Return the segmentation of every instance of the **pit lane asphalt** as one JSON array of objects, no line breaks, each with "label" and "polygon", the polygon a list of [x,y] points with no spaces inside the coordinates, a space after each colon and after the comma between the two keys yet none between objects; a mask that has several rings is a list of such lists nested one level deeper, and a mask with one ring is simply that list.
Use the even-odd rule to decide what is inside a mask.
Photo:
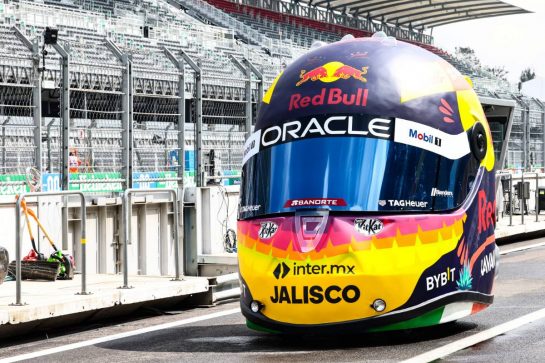
[{"label": "pit lane asphalt", "polygon": [[[251,331],[246,327],[243,317],[238,313],[177,327],[107,342],[37,358],[32,361],[47,362],[112,362],[116,361],[155,362],[189,361],[194,362],[241,362],[260,361],[269,362],[338,361],[370,361],[391,362],[410,358],[545,307],[545,246],[503,255],[499,264],[500,274],[495,284],[495,301],[491,307],[475,315],[462,319],[455,323],[429,328],[398,332],[354,335],[328,335],[280,336]],[[8,340],[0,343],[0,357],[5,358],[136,329],[231,309],[238,306],[238,302],[230,302],[216,307],[184,310],[178,315],[144,316],[67,329],[48,332],[46,340],[44,334]],[[445,362],[543,362],[545,358],[545,318],[445,357]],[[506,250],[522,245],[543,242],[545,238],[501,247]]]}]

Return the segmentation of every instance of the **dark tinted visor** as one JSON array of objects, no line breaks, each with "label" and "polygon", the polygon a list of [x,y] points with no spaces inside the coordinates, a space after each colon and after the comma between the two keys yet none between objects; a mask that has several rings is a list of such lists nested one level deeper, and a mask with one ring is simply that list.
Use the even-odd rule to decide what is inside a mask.
[{"label": "dark tinted visor", "polygon": [[[449,142],[445,136],[432,138],[428,130],[406,129],[404,121],[382,118],[378,122],[376,117],[365,116],[351,125],[336,120],[336,129],[325,130],[324,123],[320,123],[323,133],[319,131],[319,126],[314,125],[316,132],[302,135],[309,123],[302,122],[301,128],[292,123],[287,130],[297,130],[284,138],[282,129],[278,138],[273,131],[265,133],[261,129],[254,143],[254,150],[247,159],[243,167],[240,211],[239,215],[242,219],[271,214],[291,212],[304,209],[323,209],[342,212],[429,212],[450,210],[460,206],[469,192],[479,165],[469,152],[459,158],[451,158],[441,155],[443,147],[448,147]],[[394,124],[402,131],[404,135],[394,132]],[[259,150],[255,152],[255,143],[261,144]]]}]

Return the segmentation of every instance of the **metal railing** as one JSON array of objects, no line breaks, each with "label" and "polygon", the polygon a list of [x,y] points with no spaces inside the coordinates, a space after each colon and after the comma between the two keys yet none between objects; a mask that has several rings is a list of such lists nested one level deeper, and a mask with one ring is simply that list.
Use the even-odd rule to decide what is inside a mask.
[{"label": "metal railing", "polygon": [[[514,207],[518,199],[518,212],[520,212],[520,224],[525,225],[525,214],[529,213],[532,199],[531,196],[531,189],[530,179],[535,183],[535,187],[533,199],[534,204],[533,213],[535,213],[535,222],[539,222],[539,215],[540,211],[539,202],[540,180],[545,180],[545,175],[535,172],[527,172],[517,175],[504,171],[498,171],[496,174],[496,181],[501,183],[500,191],[497,195],[501,194],[505,198],[507,197],[502,206],[498,208],[498,212],[501,212],[501,215],[509,214],[509,226],[513,226],[513,216],[516,212]],[[520,180],[514,185],[514,179]],[[507,181],[508,185],[504,185],[504,181]],[[516,193],[512,192],[516,188]]]},{"label": "metal railing", "polygon": [[123,212],[124,230],[123,261],[123,286],[119,287],[122,289],[127,289],[132,288],[128,282],[128,245],[130,244],[132,235],[130,225],[132,214],[132,196],[135,194],[140,194],[144,193],[149,194],[160,194],[169,193],[172,198],[173,208],[173,216],[174,220],[173,224],[174,232],[175,268],[175,277],[172,281],[180,281],[180,268],[179,227],[178,196],[177,189],[163,189],[159,190],[155,189],[126,189],[123,195],[123,201],[122,208]]},{"label": "metal railing", "polygon": [[[503,184],[503,180],[509,180],[508,181],[508,185],[509,207],[509,226],[512,226],[513,205],[512,184],[512,174],[510,173],[503,172],[500,172],[496,173],[496,185],[498,184],[498,180],[500,180],[502,196],[505,192],[505,190]],[[502,215],[504,211],[502,207]],[[504,177],[508,178],[504,179]],[[504,205],[505,207],[505,202]]]},{"label": "metal railing", "polygon": [[[215,28],[206,32],[207,38],[184,37],[183,45],[168,43],[175,61],[166,55],[166,47],[120,37],[123,29],[105,39],[78,29],[73,36],[69,31],[74,24],[59,24],[59,43],[64,52],[50,52],[43,65],[39,32],[29,33],[28,25],[8,30],[13,42],[25,51],[25,65],[21,72],[6,72],[8,60],[4,59],[0,72],[6,80],[8,74],[26,74],[19,83],[0,84],[0,131],[3,135],[0,141],[0,194],[5,195],[30,191],[25,184],[27,167],[36,168],[43,178],[37,183],[50,179],[59,180],[55,188],[42,191],[77,190],[87,193],[114,194],[129,188],[143,187],[148,178],[156,179],[156,188],[179,186],[196,178],[201,183],[202,162],[184,164],[184,147],[188,148],[188,158],[197,158],[202,153],[190,151],[214,150],[217,158],[215,169],[221,175],[241,170],[241,154],[232,150],[241,150],[245,140],[240,134],[220,126],[225,125],[238,130],[249,120],[252,103],[261,97],[263,81],[247,80],[230,61],[229,54],[240,58],[245,52],[256,48],[223,41],[230,31]],[[43,118],[41,96],[44,89],[59,89],[61,118]],[[194,126],[200,112],[186,115],[186,105],[188,110],[206,110],[200,119],[205,126],[207,137],[190,137],[199,131]],[[198,77],[189,68],[180,53],[192,56],[203,71]],[[192,99],[184,96],[185,92],[205,95]],[[53,59],[64,59],[62,67],[54,66]],[[255,54],[253,61],[261,62],[270,60]],[[48,6],[39,5],[47,10],[46,19],[54,13]],[[244,86],[246,81],[250,85],[251,97]],[[48,70],[55,72],[56,78],[50,79]],[[26,3],[32,12],[38,9]],[[191,127],[196,132],[183,132]],[[202,89],[197,91],[199,81]]]},{"label": "metal railing", "polygon": [[82,221],[80,241],[81,245],[82,262],[81,267],[82,278],[81,283],[81,291],[77,294],[85,295],[89,294],[86,289],[86,206],[84,194],[78,191],[63,191],[59,192],[44,192],[26,193],[20,194],[16,202],[16,206],[15,210],[16,248],[16,301],[14,305],[19,306],[23,305],[21,295],[21,282],[22,278],[21,273],[21,233],[22,229],[21,222],[21,204],[26,197],[55,196],[67,196],[74,195],[79,196],[81,203],[81,217]]}]

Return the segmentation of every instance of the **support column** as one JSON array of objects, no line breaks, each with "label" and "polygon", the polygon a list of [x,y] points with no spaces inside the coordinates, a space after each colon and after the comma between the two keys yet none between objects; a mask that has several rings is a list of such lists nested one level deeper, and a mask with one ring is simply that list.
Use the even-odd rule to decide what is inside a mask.
[{"label": "support column", "polygon": [[122,80],[123,84],[122,89],[123,94],[122,99],[122,127],[123,131],[122,135],[123,159],[124,166],[123,167],[123,177],[125,185],[125,189],[132,188],[132,175],[131,171],[132,167],[130,155],[131,144],[130,131],[132,122],[130,116],[130,105],[131,101],[130,90],[131,83],[130,79],[132,79],[130,63],[127,55],[122,55],[122,61],[124,66]]},{"label": "support column", "polygon": [[258,79],[260,87],[258,85],[258,99],[256,100],[258,107],[261,101],[262,95],[262,80],[263,78],[261,73],[247,59],[243,59],[244,66],[238,59],[231,55],[230,54],[230,58],[233,63],[246,77],[245,87],[246,107],[245,130],[246,135],[246,139],[251,135],[252,129],[252,119],[253,121],[252,112],[252,90],[251,86],[252,80],[252,72],[256,75]]},{"label": "support column", "polygon": [[542,158],[543,156],[542,163],[542,168],[545,173],[545,104],[536,98],[535,100],[539,105],[541,109],[541,121],[543,129],[542,137],[543,143]]},{"label": "support column", "polygon": [[62,129],[61,152],[61,160],[62,190],[69,190],[69,167],[68,163],[69,157],[70,125],[70,90],[69,67],[70,60],[69,57],[69,53],[58,43],[52,45],[61,57],[61,71],[62,77],[61,82],[61,121]]},{"label": "support column", "polygon": [[134,121],[133,123],[134,115],[134,106],[133,102],[134,96],[134,80],[132,74],[132,62],[127,60],[128,64],[128,72],[129,76],[128,87],[128,118],[126,126],[127,127],[125,132],[128,134],[128,138],[126,141],[126,151],[128,155],[127,182],[127,189],[133,187],[133,179],[134,157]]},{"label": "support column", "polygon": [[40,51],[39,42],[37,38],[31,41],[26,36],[19,28],[13,27],[14,32],[21,42],[32,52],[33,70],[34,81],[33,84],[32,96],[34,129],[35,160],[34,165],[41,175],[43,171],[42,158],[42,140],[41,136],[42,132],[42,123],[41,92],[41,79],[40,75],[41,71],[40,66]]},{"label": "support column", "polygon": [[[178,60],[174,54],[166,47],[164,47],[164,51],[169,59],[177,68],[179,73],[178,82],[178,116],[177,120],[178,128],[178,143],[177,147],[178,151],[178,169],[177,167],[178,175],[178,192],[182,191],[184,186],[185,156],[185,69],[183,61]],[[180,199],[183,201],[183,194]],[[181,208],[182,212],[183,208]]]},{"label": "support column", "polygon": [[133,141],[133,121],[132,107],[133,101],[133,88],[132,65],[129,55],[121,52],[121,51],[114,43],[107,39],[105,40],[106,45],[110,50],[118,59],[123,64],[122,83],[122,90],[123,94],[122,99],[122,128],[123,168],[122,170],[125,187],[125,189],[132,188],[133,180],[132,176],[133,162]]},{"label": "support column", "polygon": [[[35,166],[41,176],[43,171],[42,150],[42,103],[41,101],[42,85],[40,73],[40,52],[38,40],[37,39],[32,43],[33,61],[33,72],[35,77],[33,91],[33,103],[34,107],[33,111],[34,131],[35,159]],[[39,183],[41,183],[40,179]]]},{"label": "support column", "polygon": [[[185,111],[185,71],[184,66],[183,64],[179,67],[178,92],[178,97],[179,95],[178,104],[178,142],[178,178],[180,178],[178,181],[178,189],[182,191],[184,186],[185,162],[185,122],[186,118]],[[180,192],[182,204],[184,198],[183,193]],[[181,209],[183,214],[183,205]]]},{"label": "support column", "polygon": [[202,73],[201,69],[184,50],[180,49],[180,54],[183,59],[193,70],[195,74],[195,136],[196,170],[195,181],[197,187],[202,187],[204,184],[204,171],[202,157]]},{"label": "support column", "polygon": [[264,91],[264,83],[263,76],[262,72],[257,69],[247,58],[243,58],[243,64],[245,64],[248,69],[256,76],[257,80],[257,93],[256,106],[257,104],[256,111],[256,115],[258,115],[263,97]]},{"label": "support column", "polygon": [[[42,93],[41,78],[38,72],[38,65],[34,69],[36,77],[35,83],[33,89],[33,103],[34,107],[33,111],[34,129],[35,160],[35,166],[41,175],[43,171],[42,150],[42,110],[41,91]],[[38,182],[41,183],[41,180]]]},{"label": "support column", "polygon": [[[61,166],[60,170],[61,174],[61,190],[65,191],[69,191],[69,179],[70,175],[68,162],[69,158],[70,126],[70,81],[69,77],[70,59],[69,54],[64,47],[57,43],[52,45],[61,57],[61,83],[60,92],[61,118],[62,132],[60,154]],[[63,246],[68,247],[68,197],[63,197],[62,220],[62,232]]]},{"label": "support column", "polygon": [[197,165],[196,186],[201,187],[205,185],[204,174],[203,156],[202,145],[202,78],[202,74],[200,71],[195,73],[195,77],[196,91],[195,95],[196,99],[196,114],[195,112],[196,120],[195,119],[196,127],[196,157]]},{"label": "support column", "polygon": [[178,59],[166,46],[164,50],[167,56],[170,60],[178,69],[179,74],[178,85],[178,92],[179,96],[178,105],[179,110],[178,123],[178,133],[179,163],[178,174],[182,179],[178,181],[178,196],[180,205],[179,214],[181,229],[182,233],[178,233],[178,238],[182,240],[183,246],[182,251],[183,271],[185,275],[197,276],[197,252],[196,239],[190,237],[186,238],[187,235],[185,227],[194,225],[194,220],[190,223],[186,223],[187,216],[184,206],[184,182],[183,178],[185,163],[185,120],[186,116],[185,107],[185,71],[184,62],[191,67],[195,74],[195,135],[196,169],[195,181],[197,187],[203,186],[202,143],[202,76],[201,69],[195,61],[186,53],[181,48],[179,52],[182,59]]},{"label": "support column", "polygon": [[[196,259],[197,252],[192,250],[190,243],[186,243],[185,238],[184,207],[184,195],[185,151],[185,121],[186,117],[185,106],[185,68],[183,59],[179,60],[167,47],[164,47],[164,52],[171,62],[177,67],[179,75],[178,78],[178,116],[177,121],[178,125],[178,165],[177,169],[178,181],[178,202],[178,219],[173,222],[180,226],[178,236],[179,241],[175,241],[179,247],[180,240],[182,244],[182,256],[181,258],[184,262],[183,266],[188,266],[187,256]],[[184,274],[188,274],[189,271],[184,267]]]},{"label": "support column", "polygon": [[245,95],[246,99],[245,110],[245,125],[246,139],[251,135],[252,131],[252,89],[251,84],[252,78],[251,71],[248,66],[244,72],[246,77],[245,86]]},{"label": "support column", "polygon": [[524,139],[525,137],[524,146],[525,150],[524,151],[524,171],[528,171],[529,169],[529,164],[530,142],[531,142],[530,135],[530,112],[529,105],[525,105],[524,113],[525,117]]}]

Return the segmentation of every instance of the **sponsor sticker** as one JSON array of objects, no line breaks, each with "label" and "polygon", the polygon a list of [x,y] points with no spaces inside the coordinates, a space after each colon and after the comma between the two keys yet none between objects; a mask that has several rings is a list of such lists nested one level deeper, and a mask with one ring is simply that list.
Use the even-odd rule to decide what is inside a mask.
[{"label": "sponsor sticker", "polygon": [[[379,200],[379,205],[383,206],[387,205],[391,207],[407,207],[422,208],[426,208],[429,202],[425,201],[403,200],[381,200],[380,202]],[[384,204],[380,203],[384,202]]]},{"label": "sponsor sticker", "polygon": [[283,279],[289,274],[293,276],[325,275],[355,275],[355,265],[343,264],[312,264],[308,263],[304,264],[299,264],[294,262],[291,268],[284,262],[280,262],[274,269],[273,274],[277,280],[279,279]]},{"label": "sponsor sticker", "polygon": [[307,117],[296,120],[287,121],[282,124],[275,125],[256,131],[249,137],[245,143],[243,155],[243,165],[252,157],[265,148],[272,147],[281,144],[297,140],[320,137],[343,136],[356,136],[391,140],[393,137],[393,119],[364,114],[357,114],[355,115],[341,115],[313,117]]},{"label": "sponsor sticker", "polygon": [[459,159],[470,153],[470,148],[467,134],[463,132],[456,135],[449,134],[434,128],[412,121],[396,118],[395,123],[394,141],[400,143],[417,147],[440,155],[452,160]]},{"label": "sponsor sticker", "polygon": [[331,87],[333,88],[322,88],[319,93],[304,96],[300,93],[295,93],[291,95],[288,108],[288,111],[292,111],[309,107],[315,107],[327,105],[334,105],[355,106],[366,107],[367,105],[368,96],[369,92],[367,88],[358,88],[353,92],[345,92],[339,88]]},{"label": "sponsor sticker", "polygon": [[270,298],[271,302],[277,304],[285,303],[286,304],[320,304],[324,303],[335,304],[342,302],[350,303],[354,303],[358,301],[361,295],[361,293],[358,287],[354,285],[348,285],[343,287],[336,285],[325,287],[317,285],[311,286],[274,286],[273,294]]},{"label": "sponsor sticker", "polygon": [[496,259],[494,253],[495,252],[490,252],[490,253],[484,256],[481,260],[481,264],[480,271],[482,277],[494,269],[496,264]]},{"label": "sponsor sticker", "polygon": [[244,146],[243,157],[243,165],[253,156],[257,154],[259,151],[260,142],[261,136],[261,130],[258,130],[252,134],[246,141]]},{"label": "sponsor sticker", "polygon": [[269,221],[265,222],[262,222],[259,230],[258,234],[261,239],[268,239],[273,237],[277,231],[278,230],[278,226],[276,223]]},{"label": "sponsor sticker", "polygon": [[278,264],[273,272],[273,274],[277,280],[279,279],[283,279],[288,275],[291,270],[288,265],[284,262],[282,262]]},{"label": "sponsor sticker", "polygon": [[383,223],[378,219],[367,219],[359,218],[354,220],[354,227],[356,231],[360,233],[368,236],[375,235],[381,232],[383,228]]},{"label": "sponsor sticker", "polygon": [[305,198],[303,199],[290,199],[285,203],[284,208],[298,207],[305,206],[347,206],[345,200],[341,198]]},{"label": "sponsor sticker", "polygon": [[391,129],[393,125],[391,119],[372,116],[371,115],[342,115],[306,118],[286,122],[281,125],[275,125],[262,130],[261,137],[261,148],[269,147],[286,142],[314,137],[333,136],[360,136],[386,139],[390,139],[392,135]]},{"label": "sponsor sticker", "polygon": [[456,268],[447,268],[445,271],[431,276],[426,277],[426,290],[429,291],[442,287],[450,283],[454,283],[455,275]]},{"label": "sponsor sticker", "polygon": [[363,83],[367,83],[367,79],[364,77],[368,72],[369,66],[364,66],[359,68],[348,65],[338,61],[333,61],[314,68],[310,70],[301,70],[300,74],[300,78],[296,85],[298,87],[309,81],[320,81],[325,83],[329,83],[337,81],[340,79],[347,80],[351,78],[359,81]]},{"label": "sponsor sticker", "polygon": [[249,205],[247,206],[241,206],[240,209],[240,213],[255,212],[261,209],[261,205]]},{"label": "sponsor sticker", "polygon": [[453,197],[453,192],[451,191],[443,191],[436,188],[432,188],[431,192],[431,196],[438,197],[449,197],[449,198]]},{"label": "sponsor sticker", "polygon": [[478,232],[479,234],[488,230],[491,226],[495,227],[495,210],[496,204],[488,200],[486,192],[483,190],[479,190],[478,195]]}]

